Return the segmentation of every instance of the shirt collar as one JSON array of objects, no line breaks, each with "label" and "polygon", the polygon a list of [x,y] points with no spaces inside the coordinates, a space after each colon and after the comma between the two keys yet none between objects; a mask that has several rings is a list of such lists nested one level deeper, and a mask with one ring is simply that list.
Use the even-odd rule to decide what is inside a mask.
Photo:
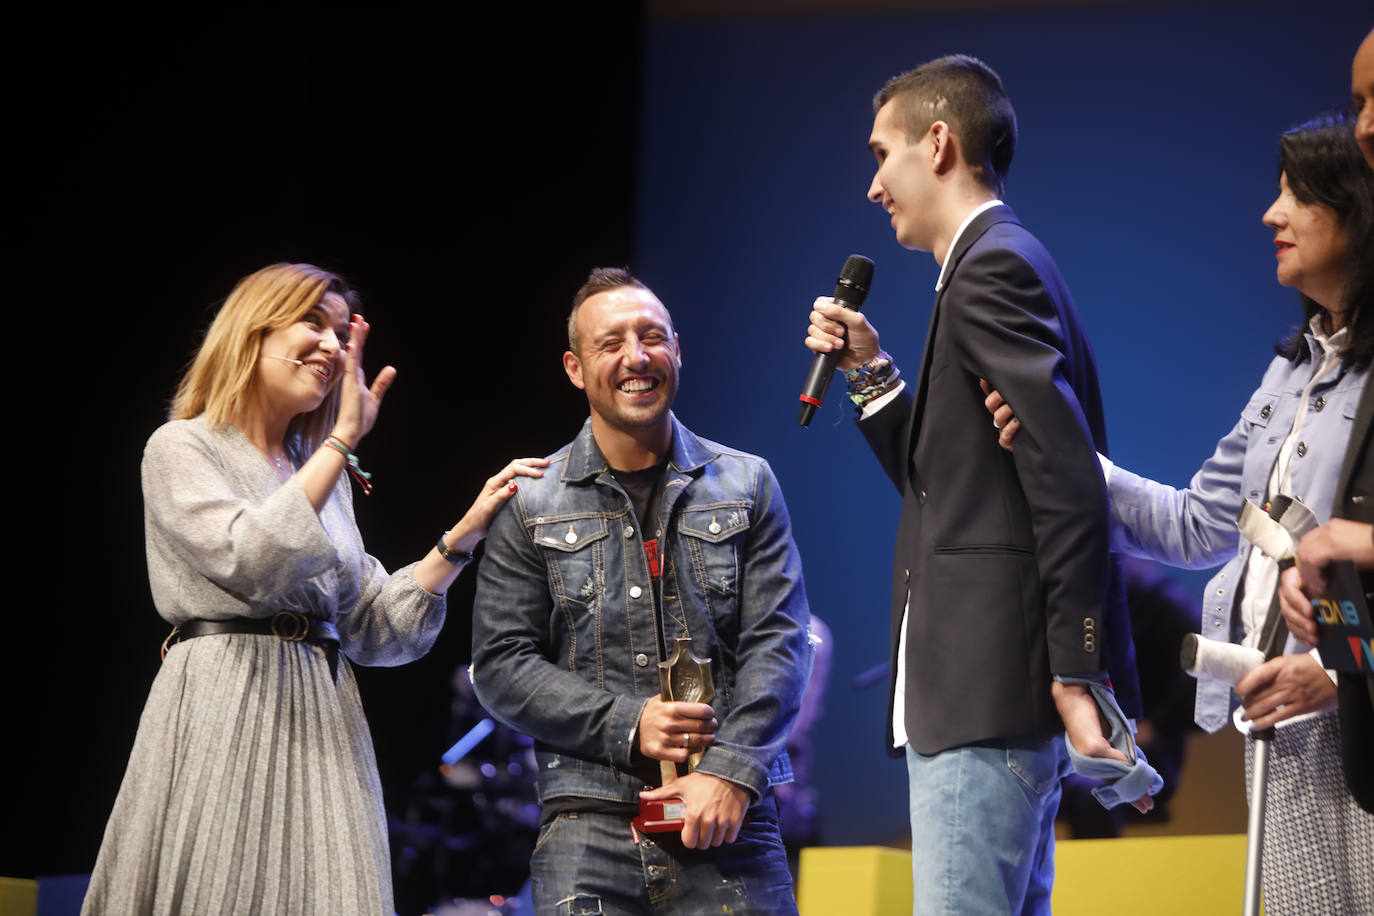
[{"label": "shirt collar", "polygon": [[1323,330],[1323,321],[1327,313],[1319,311],[1309,319],[1308,328],[1311,338],[1309,345],[1314,359],[1319,359],[1325,354],[1337,354],[1345,349],[1348,343],[1350,334],[1348,325],[1329,335]]},{"label": "shirt collar", "polygon": [[[578,435],[570,445],[568,460],[560,478],[565,482],[588,480],[610,470],[609,465],[596,444],[589,417]],[[690,474],[719,457],[719,452],[697,437],[672,415],[674,434],[668,458],[676,471]]]},{"label": "shirt collar", "polygon": [[951,241],[935,287],[937,293],[942,290],[953,254],[960,238],[971,222],[981,213],[995,206],[1002,205],[1001,199],[993,199],[982,204],[970,211],[959,226]]}]

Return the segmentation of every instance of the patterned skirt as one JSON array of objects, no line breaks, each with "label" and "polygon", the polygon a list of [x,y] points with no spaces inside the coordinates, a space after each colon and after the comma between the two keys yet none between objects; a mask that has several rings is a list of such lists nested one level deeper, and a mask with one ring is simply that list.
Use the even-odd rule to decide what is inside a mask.
[{"label": "patterned skirt", "polygon": [[142,714],[130,759],[102,844],[82,914],[293,913],[388,914],[394,912],[385,814],[370,735],[349,665],[341,663],[336,685],[321,649],[264,636],[237,634],[195,638],[171,647],[159,671]]},{"label": "patterned skirt", "polygon": [[[1276,729],[1269,756],[1264,841],[1261,867],[1263,904],[1266,916],[1356,916],[1374,914],[1374,815],[1358,807],[1344,784],[1340,755],[1340,732],[1335,711]],[[1246,782],[1248,799],[1252,776],[1253,739],[1246,737]]]}]

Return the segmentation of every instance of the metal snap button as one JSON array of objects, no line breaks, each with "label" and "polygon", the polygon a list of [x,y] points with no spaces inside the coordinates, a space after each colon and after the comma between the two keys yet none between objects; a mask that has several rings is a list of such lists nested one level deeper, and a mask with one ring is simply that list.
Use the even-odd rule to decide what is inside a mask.
[{"label": "metal snap button", "polygon": [[642,590],[640,586],[636,585],[629,588],[629,594],[631,598],[638,599],[642,594]]},{"label": "metal snap button", "polygon": [[626,525],[623,531],[624,537],[628,538],[633,537],[634,533],[634,528],[630,525]]},{"label": "metal snap button", "polygon": [[635,661],[636,665],[642,668],[647,666],[650,663],[647,655],[643,653],[636,654]]},{"label": "metal snap button", "polygon": [[578,537],[573,527],[570,524],[568,532],[564,536],[564,541],[570,545],[577,543]]}]

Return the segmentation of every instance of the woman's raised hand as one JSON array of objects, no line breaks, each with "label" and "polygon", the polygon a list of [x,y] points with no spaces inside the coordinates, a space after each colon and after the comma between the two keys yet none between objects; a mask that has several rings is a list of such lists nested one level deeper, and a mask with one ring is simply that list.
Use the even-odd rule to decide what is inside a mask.
[{"label": "woman's raised hand", "polygon": [[345,367],[341,382],[339,413],[332,433],[351,449],[355,449],[362,438],[368,434],[375,423],[383,397],[396,377],[396,369],[389,365],[379,371],[369,387],[362,368],[364,346],[370,331],[370,325],[360,314],[351,315],[349,341],[346,346]]}]

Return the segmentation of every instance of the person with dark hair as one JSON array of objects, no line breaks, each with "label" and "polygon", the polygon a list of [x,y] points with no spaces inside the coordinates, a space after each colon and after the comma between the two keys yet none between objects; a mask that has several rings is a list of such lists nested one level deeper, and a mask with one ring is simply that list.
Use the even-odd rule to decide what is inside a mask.
[{"label": "person with dark hair", "polygon": [[[785,742],[798,714],[812,661],[802,570],[780,489],[766,461],[695,436],[672,415],[682,355],[670,314],[655,295],[625,270],[597,269],[574,297],[564,369],[573,385],[585,392],[591,414],[574,440],[552,456],[547,476],[523,488],[494,519],[476,593],[471,674],[478,698],[495,718],[535,739],[542,822],[530,865],[534,904],[538,913],[796,914],[773,786],[793,779]],[[698,684],[710,679],[709,702],[662,700],[658,662],[671,659],[683,636],[709,670],[691,669]],[[675,801],[683,825],[634,824],[641,804]],[[695,767],[664,786],[662,773],[690,760]]]},{"label": "person with dark hair", "polygon": [[371,489],[354,451],[371,429],[396,370],[387,366],[367,386],[361,364],[370,326],[357,311],[360,300],[339,276],[308,264],[274,264],[241,280],[221,307],[176,393],[169,421],[152,434],[143,453],[142,478],[150,587],[159,614],[172,625],[83,906],[83,913],[393,913],[387,826],[371,738],[348,660],[367,665],[396,666],[427,653],[445,620],[445,593],[481,541],[492,515],[518,488],[514,479],[539,477],[543,459],[517,459],[488,481],[472,506],[423,558],[391,575],[365,551],[354,520],[350,476]]},{"label": "person with dark hair", "polygon": [[[1306,535],[1299,544],[1296,566],[1282,574],[1280,590],[1282,610],[1292,633],[1307,646],[1315,646],[1318,634],[1305,588],[1317,595],[1325,590],[1324,567],[1336,560],[1351,560],[1359,567],[1367,603],[1374,607],[1374,460],[1370,460],[1371,443],[1374,438],[1374,387],[1367,382],[1356,414],[1350,442],[1341,470],[1331,521]],[[1341,671],[1337,684],[1343,767],[1346,783],[1357,803],[1367,811],[1374,812],[1374,677]],[[1370,168],[1374,170],[1374,30],[1370,31],[1358,49],[1352,65],[1352,102],[1356,114],[1355,137]],[[1363,249],[1366,269],[1374,259],[1374,247]]]},{"label": "person with dark hair", "polygon": [[[839,352],[862,432],[904,501],[895,550],[891,627],[891,683],[885,747],[908,764],[915,910],[919,913],[1049,913],[1053,877],[1054,819],[1072,748],[1082,766],[1134,777],[1106,799],[1148,809],[1157,778],[1132,749],[1127,716],[1139,715],[1138,686],[1119,565],[1108,549],[1107,498],[1095,454],[1107,450],[1101,398],[1093,356],[1068,289],[1049,254],[999,198],[1016,147],[1016,119],[1001,80],[985,63],[957,54],[931,61],[888,82],[876,96],[870,146],[878,166],[867,196],[885,210],[902,247],[931,252],[941,266],[921,375],[907,386],[866,317],[821,297],[814,304],[805,345],[816,352]],[[1018,393],[1035,417],[1036,441],[1011,457],[998,450],[976,390],[980,377]],[[1111,739],[1099,723],[1101,707],[1113,714]]]},{"label": "person with dark hair", "polygon": [[[1298,289],[1307,323],[1301,332],[1283,343],[1237,422],[1184,490],[1139,477],[1104,459],[1116,540],[1124,552],[1178,566],[1203,568],[1227,561],[1204,591],[1201,637],[1256,646],[1278,585],[1278,564],[1239,531],[1236,521],[1246,500],[1261,506],[1280,496],[1295,497],[1325,522],[1336,496],[1345,451],[1374,352],[1374,258],[1369,257],[1374,221],[1374,177],[1354,140],[1351,117],[1321,116],[1285,132],[1280,141],[1279,195],[1262,219],[1274,232],[1279,284]],[[1282,655],[1257,666],[1235,685],[1237,726],[1247,735],[1247,780],[1253,730],[1276,726],[1269,765],[1262,868],[1264,908],[1268,914],[1374,912],[1374,816],[1358,807],[1341,780],[1335,683],[1318,658],[1290,636]],[[1209,732],[1223,727],[1230,711],[1230,686],[1211,678],[1198,680],[1195,720]],[[994,391],[987,397],[1005,447],[1019,447],[1031,421],[1015,432],[1009,413],[1020,405]]]}]

